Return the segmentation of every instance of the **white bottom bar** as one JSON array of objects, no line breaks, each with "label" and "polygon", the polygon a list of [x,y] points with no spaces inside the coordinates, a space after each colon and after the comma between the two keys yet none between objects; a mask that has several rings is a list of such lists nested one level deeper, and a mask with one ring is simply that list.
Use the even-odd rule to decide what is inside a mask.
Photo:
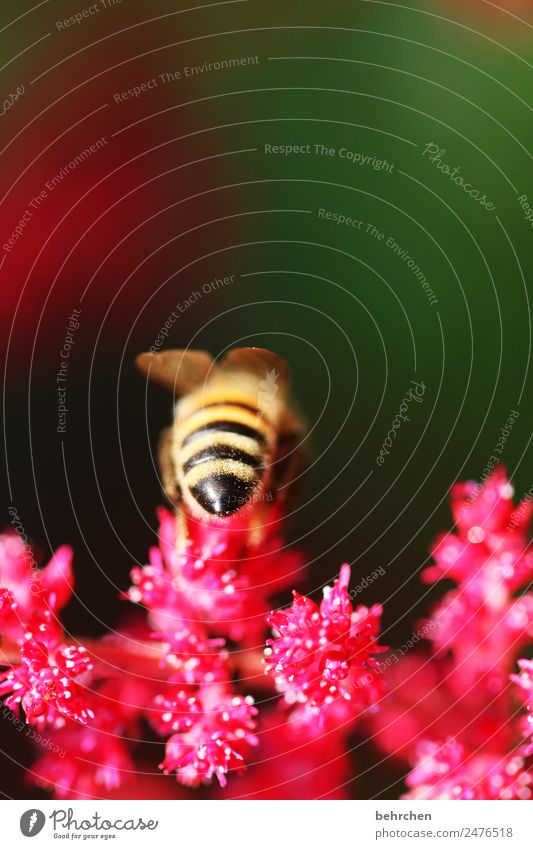
[{"label": "white bottom bar", "polygon": [[[282,801],[138,801],[64,802],[26,800],[2,802],[2,846],[34,846],[87,845],[183,847],[195,849],[288,849],[295,846],[310,849],[366,849],[370,847],[452,847],[507,847],[511,849],[533,849],[533,803],[529,801],[460,802]],[[27,844],[33,836],[36,844]]]}]

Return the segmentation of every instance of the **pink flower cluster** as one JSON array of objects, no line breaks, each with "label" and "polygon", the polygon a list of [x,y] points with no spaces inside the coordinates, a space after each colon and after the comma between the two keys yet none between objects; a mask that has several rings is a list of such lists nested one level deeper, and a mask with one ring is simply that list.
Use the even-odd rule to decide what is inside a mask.
[{"label": "pink flower cluster", "polygon": [[531,501],[514,506],[513,489],[501,467],[497,467],[482,486],[469,482],[455,485],[450,496],[455,531],[439,536],[432,550],[434,564],[421,575],[426,584],[445,578],[453,580],[456,586],[435,606],[424,629],[432,650],[413,651],[388,671],[389,691],[374,722],[376,741],[384,750],[414,766],[407,779],[409,799],[524,799],[533,797],[533,769],[529,757],[531,750],[524,745],[524,724],[518,697],[520,688],[531,705],[531,664],[521,660],[522,676],[513,675],[518,657],[531,643],[533,635],[533,594],[527,590],[533,574],[533,549],[527,540],[532,508]]},{"label": "pink flower cluster", "polygon": [[354,611],[347,589],[350,577],[350,567],[345,564],[333,586],[324,588],[324,597],[319,607],[310,599],[295,592],[291,608],[273,613],[267,618],[276,636],[267,640],[266,669],[274,678],[277,689],[282,693],[285,704],[292,708],[291,720],[295,725],[311,727],[311,734],[356,717],[383,694],[383,682],[378,663],[372,655],[385,649],[376,644],[382,610],[380,605],[376,605],[370,610],[361,606]]},{"label": "pink flower cluster", "polygon": [[85,700],[81,681],[93,666],[86,650],[82,645],[66,643],[57,615],[70,596],[72,579],[71,552],[66,546],[58,550],[48,565],[36,574],[32,570],[28,555],[19,537],[14,534],[6,534],[0,540],[0,554],[2,589],[1,593],[0,622],[4,635],[19,645],[21,661],[0,674],[0,695],[7,695],[5,702],[8,708],[18,715],[22,707],[27,722],[41,728],[47,725],[57,728],[63,727],[67,717],[85,725],[93,715]]},{"label": "pink flower cluster", "polygon": [[2,650],[12,661],[0,675],[0,694],[7,696],[4,705],[18,717],[23,716],[28,724],[42,731],[46,728],[49,747],[36,761],[32,773],[38,784],[54,791],[60,799],[88,795],[116,787],[121,773],[132,767],[124,737],[128,732],[124,694],[131,680],[126,672],[120,675],[84,646],[64,633],[58,614],[73,596],[72,551],[67,547],[60,548],[44,568],[37,570],[26,546],[15,533],[0,535],[0,577],[2,605],[0,609],[0,631],[3,635]]},{"label": "pink flower cluster", "polygon": [[[38,758],[31,771],[40,785],[53,790],[59,798],[108,797],[122,791],[132,795],[138,763],[144,735],[153,733],[167,742],[160,766],[164,773],[174,773],[180,786],[192,789],[216,779],[224,795],[228,774],[242,774],[248,762],[249,772],[234,795],[250,798],[289,797],[343,797],[342,786],[349,778],[345,739],[354,722],[382,694],[382,681],[375,659],[381,607],[353,609],[348,593],[349,567],[345,565],[333,588],[326,588],[320,607],[296,593],[292,608],[270,614],[269,597],[299,580],[303,566],[301,554],[285,549],[274,511],[262,539],[239,520],[228,526],[178,522],[166,509],[160,509],[159,546],[151,549],[147,566],[132,570],[132,586],[125,597],[143,609],[146,624],[85,644],[66,640],[57,614],[72,596],[71,550],[61,548],[46,568],[31,569],[21,542],[13,533],[1,537],[0,617],[3,632],[18,656],[2,675],[1,692],[7,696],[6,707],[23,714],[28,723],[46,727],[53,746]],[[267,695],[269,703],[260,716],[247,687]],[[262,647],[269,621],[276,636],[269,643],[270,660],[262,664]],[[275,685],[284,696],[271,702]]]},{"label": "pink flower cluster", "polygon": [[281,538],[273,536],[251,545],[247,527],[234,522],[229,530],[210,524],[189,523],[187,539],[176,539],[176,520],[166,509],[159,510],[161,547],[151,549],[149,565],[132,571],[133,586],[129,592],[130,600],[146,607],[152,635],[163,647],[162,667],[168,674],[165,685],[153,700],[149,718],[152,725],[162,736],[171,735],[167,740],[165,757],[161,765],[165,772],[175,772],[180,783],[193,788],[216,777],[224,787],[228,772],[242,772],[247,754],[258,742],[255,733],[257,711],[252,696],[235,694],[232,681],[233,669],[224,638],[240,643],[241,649],[255,646],[264,634],[268,595],[289,583],[301,567],[301,558],[297,553],[284,551]]},{"label": "pink flower cluster", "polygon": [[433,563],[421,576],[427,585],[446,578],[454,583],[417,632],[424,636],[394,664],[379,641],[381,606],[354,606],[349,589],[350,567],[345,564],[318,604],[295,591],[291,606],[270,612],[271,598],[295,584],[302,576],[303,556],[285,548],[274,509],[262,532],[236,517],[226,526],[177,521],[167,510],[160,509],[159,545],[150,550],[148,565],[132,570],[132,585],[124,597],[135,605],[135,616],[127,629],[96,639],[77,639],[65,633],[59,615],[73,595],[72,552],[61,547],[46,566],[39,570],[27,548],[13,532],[0,536],[0,613],[1,653],[0,691],[6,709],[47,735],[51,745],[41,748],[31,771],[32,780],[63,798],[139,798],[142,791],[150,797],[183,796],[208,783],[213,798],[343,798],[352,779],[347,740],[353,729],[373,731],[373,743],[408,767],[406,799],[525,799],[533,797],[533,661],[524,659],[531,646],[533,631],[533,549],[527,540],[532,502],[514,506],[512,487],[500,467],[481,486],[468,482],[452,488],[453,531],[440,536],[432,548]]},{"label": "pink flower cluster", "polygon": [[533,661],[522,659],[518,661],[521,672],[520,674],[511,676],[513,681],[519,688],[525,698],[528,712],[524,729],[525,736],[531,739],[525,747],[523,753],[524,755],[528,756],[533,754]]},{"label": "pink flower cluster", "polygon": [[159,546],[149,551],[149,565],[132,570],[133,587],[129,592],[130,600],[144,605],[149,611],[150,624],[156,630],[168,634],[179,631],[182,622],[192,629],[201,623],[213,633],[252,646],[263,640],[266,617],[270,609],[269,597],[293,584],[301,577],[302,559],[300,553],[284,549],[283,540],[275,531],[279,523],[273,516],[270,523],[273,533],[254,543],[250,541],[248,524],[235,517],[229,527],[192,521],[187,524],[187,541],[176,538],[176,519],[167,509],[159,508]]}]

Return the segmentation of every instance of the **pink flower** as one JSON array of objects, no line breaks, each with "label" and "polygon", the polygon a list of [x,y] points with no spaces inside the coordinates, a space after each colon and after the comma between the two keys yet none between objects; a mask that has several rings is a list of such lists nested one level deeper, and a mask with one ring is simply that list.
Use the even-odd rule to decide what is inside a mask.
[{"label": "pink flower", "polygon": [[271,613],[267,620],[274,630],[275,638],[267,640],[266,659],[266,672],[274,677],[277,689],[282,693],[286,704],[295,707],[292,718],[294,722],[303,724],[316,721],[321,728],[327,718],[339,718],[337,710],[348,704],[353,717],[376,698],[379,678],[379,665],[372,655],[383,650],[377,643],[381,610],[381,605],[375,605],[370,609],[361,606],[354,611],[347,590],[351,568],[345,564],[333,586],[324,588],[324,597],[319,607],[310,599],[295,592],[291,609]]},{"label": "pink flower", "polygon": [[83,646],[62,644],[62,629],[56,614],[68,601],[72,592],[71,550],[65,546],[59,549],[45,568],[35,571],[33,557],[18,535],[8,533],[0,536],[0,572],[3,585],[0,597],[0,623],[6,635],[20,645],[20,664],[14,664],[0,675],[0,695],[8,695],[6,706],[16,712],[22,707],[28,722],[41,727],[47,724],[60,728],[67,717],[84,724],[94,716],[87,705],[79,680],[92,666],[88,654]]},{"label": "pink flower", "polygon": [[3,587],[0,587],[0,619],[14,612],[16,605],[13,592]]},{"label": "pink flower", "polygon": [[176,772],[178,781],[186,786],[195,787],[202,783],[209,783],[215,775],[221,785],[225,787],[228,771],[242,772],[245,766],[245,755],[251,746],[257,745],[257,739],[253,733],[255,726],[254,718],[257,713],[251,697],[232,696],[216,685],[200,687],[197,698],[187,697],[185,693],[177,693],[171,702],[159,701],[163,711],[162,717],[179,731],[167,740],[165,758],[161,766],[165,772]]},{"label": "pink flower", "polygon": [[[502,467],[497,467],[483,486],[472,483],[456,485],[452,491],[452,511],[457,525],[455,533],[441,536],[433,550],[436,563],[422,576],[429,582],[445,577],[457,583],[434,608],[425,630],[433,651],[412,652],[388,671],[389,691],[382,703],[380,713],[373,718],[377,742],[383,749],[416,765],[406,782],[411,789],[408,798],[471,798],[475,799],[530,798],[533,781],[528,757],[532,749],[523,749],[521,720],[517,715],[509,680],[518,654],[531,643],[533,632],[533,593],[516,594],[531,580],[533,563],[528,530],[533,505],[527,501],[515,508],[512,499],[513,491]],[[525,676],[511,676],[523,690],[528,688],[528,669]]]},{"label": "pink flower", "polygon": [[46,566],[38,570],[33,555],[18,534],[9,531],[0,535],[0,585],[12,590],[16,601],[21,611],[21,617],[26,618],[31,614],[34,602],[33,595],[38,594],[49,603],[50,607],[55,610],[61,610],[71,598],[73,589],[72,550],[67,546],[61,546],[54,554]]},{"label": "pink flower", "polygon": [[191,688],[187,688],[180,684],[176,684],[165,694],[160,694],[155,697],[153,704],[153,716],[151,720],[152,724],[161,735],[165,736],[177,732],[189,731],[192,727],[202,716],[203,708],[200,699],[194,694]]},{"label": "pink flower", "polygon": [[423,572],[423,580],[430,583],[445,577],[464,585],[464,591],[474,601],[490,594],[495,604],[505,591],[513,591],[529,582],[533,576],[533,549],[528,544],[527,531],[533,508],[533,502],[525,501],[515,509],[512,499],[514,492],[502,466],[497,466],[483,486],[470,482],[457,484],[452,488],[451,497],[452,514],[456,523],[456,531],[440,535],[431,550],[436,564]]},{"label": "pink flower", "polygon": [[292,799],[297,800],[310,799],[346,799],[352,772],[350,760],[346,750],[346,735],[339,729],[305,740],[292,723],[287,721],[286,712],[277,707],[260,712],[257,733],[258,745],[243,777],[237,782],[233,782],[219,794],[226,799],[255,799],[259,800]]},{"label": "pink flower", "polygon": [[[479,484],[474,481],[461,482],[454,485],[451,490],[451,508],[453,518],[461,534],[467,534],[472,527],[479,527],[483,530],[488,544],[496,543],[496,539],[505,529],[510,522],[514,511],[513,499],[514,489],[507,477],[505,469],[502,465],[497,465],[483,484]],[[518,525],[522,531],[531,519],[531,506],[526,505],[524,514]]]},{"label": "pink flower", "polygon": [[11,530],[0,534],[0,585],[12,591],[15,600],[22,608],[25,613],[31,609],[31,585],[37,574],[36,564],[28,544],[24,544],[20,536]]},{"label": "pink flower", "polygon": [[42,727],[46,724],[61,728],[66,717],[82,724],[95,717],[87,703],[84,691],[77,680],[93,667],[86,649],[82,646],[56,644],[54,629],[50,637],[45,624],[41,624],[37,634],[27,633],[20,649],[21,663],[0,675],[0,695],[10,694],[6,701],[6,706],[18,714],[19,706],[23,708],[28,723]]},{"label": "pink flower", "polygon": [[172,680],[189,684],[213,683],[217,682],[226,683],[231,676],[227,663],[228,659],[228,652],[224,649],[225,641],[219,638],[209,638],[206,630],[202,631],[198,625],[195,630],[185,627],[180,631],[172,633],[154,634],[154,638],[161,640],[166,649],[166,663],[173,671]]},{"label": "pink flower", "polygon": [[526,733],[532,738],[530,744],[525,748],[524,755],[533,755],[533,660],[520,659],[518,662],[521,672],[519,675],[512,675],[511,680],[517,685],[524,696],[528,712],[527,720]]},{"label": "pink flower", "polygon": [[271,535],[260,542],[252,542],[248,525],[235,520],[229,528],[195,522],[188,527],[189,537],[185,540],[176,539],[176,519],[162,507],[158,512],[160,520],[160,547],[150,550],[150,565],[132,571],[133,587],[128,594],[131,600],[145,605],[150,610],[150,622],[156,631],[174,631],[191,619],[204,622],[218,634],[252,645],[261,640],[269,596],[292,583],[301,568],[302,558],[297,552],[285,551],[281,537]]},{"label": "pink flower", "polygon": [[[230,773],[242,775],[259,740],[255,734],[257,710],[252,697],[237,693],[238,676],[265,681],[255,645],[263,641],[270,595],[295,582],[302,563],[300,554],[285,550],[278,529],[280,520],[272,510],[270,532],[251,533],[249,522],[239,519],[227,526],[191,523],[186,538],[177,538],[175,517],[161,509],[159,546],[151,549],[147,567],[134,569],[128,599],[147,608],[146,626],[136,622],[128,629],[89,643],[90,649],[66,642],[58,613],[71,596],[72,580],[70,549],[60,548],[49,565],[37,572],[18,536],[4,537],[3,584],[0,588],[0,618],[5,633],[18,643],[21,658],[0,675],[0,692],[10,710],[23,710],[27,721],[46,733],[51,744],[36,760],[34,781],[60,798],[100,798],[124,792],[136,775],[131,749],[141,738],[145,720],[166,740],[162,770],[176,773],[178,785],[193,788],[216,780],[224,788]],[[344,727],[383,694],[380,668],[371,655],[382,649],[376,644],[381,607],[353,609],[347,590],[349,567],[345,566],[333,588],[326,588],[320,607],[296,593],[292,610],[270,617],[280,637],[270,643],[278,664],[277,679],[285,677],[289,687],[282,686],[284,708],[269,712],[277,726],[268,726],[269,749],[281,783],[300,787],[309,799],[322,787],[321,795],[339,799],[344,794],[336,788],[348,777]],[[256,771],[253,786],[268,790],[273,773]],[[340,725],[323,740],[319,732],[325,716]],[[321,777],[322,784],[307,785],[299,770]],[[295,666],[300,696],[289,680]],[[239,645],[232,656],[225,639]],[[322,764],[334,752],[334,765]],[[306,740],[300,732],[306,723]]]},{"label": "pink flower", "polygon": [[492,754],[474,752],[469,754],[458,741],[451,739],[443,743],[432,741],[425,741],[419,745],[417,765],[405,780],[410,790],[403,798],[422,800],[448,799],[479,800],[485,799],[494,800],[502,799],[525,800],[533,797],[533,773],[520,755],[509,755],[502,758]]},{"label": "pink flower", "polygon": [[482,678],[465,688],[463,670],[449,658],[431,655],[425,650],[413,650],[389,665],[385,658],[387,686],[386,696],[380,701],[379,709],[371,718],[375,741],[383,750],[399,760],[413,762],[419,743],[428,738],[444,739],[454,737],[473,750],[483,745],[495,754],[507,751],[513,744],[515,737],[509,720],[510,708],[508,692],[504,689],[496,694],[489,689],[486,679]]},{"label": "pink flower", "polygon": [[39,756],[32,769],[32,780],[39,786],[51,790],[58,799],[108,798],[136,779],[137,773],[131,750],[143,733],[142,719],[154,695],[155,682],[122,668],[114,669],[95,658],[86,696],[87,702],[93,715],[90,723],[86,725],[65,721],[60,728],[45,728],[49,742],[48,750]]},{"label": "pink flower", "polygon": [[57,612],[63,608],[71,598],[73,589],[72,550],[67,546],[60,547],[46,566],[38,570],[33,556],[27,544],[23,543],[19,535],[12,532],[0,533],[0,588],[9,592],[13,602],[12,606],[0,605],[0,633],[4,633],[10,640],[20,640],[24,636],[25,625],[34,615],[37,608]]},{"label": "pink flower", "polygon": [[[171,735],[166,744],[166,754],[162,767],[167,772],[176,772],[179,783],[190,787],[209,782],[215,776],[224,785],[228,771],[242,772],[246,754],[255,743],[253,718],[257,712],[251,698],[233,694],[225,640],[215,634],[228,634],[233,640],[256,639],[265,626],[266,596],[283,583],[285,569],[300,564],[294,556],[278,552],[278,541],[272,539],[258,544],[251,544],[248,527],[233,524],[231,528],[193,523],[186,541],[176,538],[176,520],[167,510],[160,510],[160,546],[150,551],[150,565],[132,572],[133,586],[129,593],[130,599],[147,607],[150,623],[154,630],[152,635],[164,648],[164,669],[170,672],[167,688],[155,697],[150,710],[150,722],[161,735]],[[263,584],[260,590],[254,584],[259,573]],[[269,584],[264,584],[264,575],[269,576]]]},{"label": "pink flower", "polygon": [[437,565],[424,572],[425,580],[432,581],[443,577],[452,578],[459,586],[447,594],[433,611],[431,620],[433,625],[429,637],[439,651],[453,651],[465,689],[483,678],[488,692],[493,694],[506,687],[516,654],[533,638],[533,594],[524,594],[516,599],[513,595],[533,578],[533,551],[528,541],[528,526],[532,511],[532,502],[524,502],[515,509],[512,500],[513,490],[502,467],[498,465],[482,487],[473,483],[457,484],[452,490],[452,511],[457,524],[457,533],[441,536],[433,550]]},{"label": "pink flower", "polygon": [[52,732],[50,739],[54,747],[43,754],[36,760],[32,772],[36,785],[52,791],[57,799],[87,799],[104,797],[121,786],[123,781],[136,774],[126,741],[122,739],[122,729],[117,725],[113,714],[101,704],[97,707],[95,722],[90,726],[83,728],[69,724],[57,732]]},{"label": "pink flower", "polygon": [[476,601],[462,587],[447,594],[431,613],[432,628],[428,632],[428,637],[438,651],[455,650],[458,662],[462,657],[466,658],[462,668],[465,683],[481,675],[489,675],[495,688],[497,680],[500,688],[506,686],[508,674],[517,652],[521,651],[533,638],[533,594],[525,594],[514,600],[506,593],[494,592],[487,582],[483,596]]}]

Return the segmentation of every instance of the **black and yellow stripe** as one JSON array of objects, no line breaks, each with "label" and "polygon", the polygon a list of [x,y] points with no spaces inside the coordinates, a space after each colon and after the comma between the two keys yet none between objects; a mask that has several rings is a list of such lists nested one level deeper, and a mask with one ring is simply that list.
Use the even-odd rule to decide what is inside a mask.
[{"label": "black and yellow stripe", "polygon": [[189,410],[184,419],[179,422],[176,435],[179,464],[178,478],[184,495],[188,495],[207,513],[220,517],[226,517],[236,512],[249,501],[263,481],[275,438],[275,429],[251,402],[240,399],[204,399],[200,406]]}]

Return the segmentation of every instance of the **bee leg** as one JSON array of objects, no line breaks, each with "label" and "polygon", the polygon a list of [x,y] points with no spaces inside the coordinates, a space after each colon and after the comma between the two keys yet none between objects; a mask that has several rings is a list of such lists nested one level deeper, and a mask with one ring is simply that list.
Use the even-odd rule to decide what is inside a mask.
[{"label": "bee leg", "polygon": [[251,515],[248,532],[248,538],[251,546],[259,546],[269,532],[272,532],[272,513],[270,508],[274,501],[282,505],[284,515],[294,503],[300,483],[298,478],[304,466],[304,456],[299,444],[302,438],[301,433],[292,432],[282,435],[276,453],[276,461],[273,465],[271,475],[262,494],[262,500],[258,500]]},{"label": "bee leg", "polygon": [[188,547],[189,541],[189,534],[186,514],[182,508],[179,505],[176,514],[176,546],[179,551],[183,552]]},{"label": "bee leg", "polygon": [[176,518],[176,544],[178,549],[183,550],[188,546],[189,538],[186,515],[183,509],[183,503],[172,456],[172,428],[163,429],[161,436],[159,446],[158,458],[161,474],[161,479],[164,492],[167,498],[171,503],[174,509]]},{"label": "bee leg", "polygon": [[164,493],[174,507],[180,502],[180,492],[171,450],[172,436],[172,428],[167,428],[162,431],[159,444],[158,455],[158,460],[161,473],[161,481]]},{"label": "bee leg", "polygon": [[304,453],[300,447],[301,433],[292,432],[283,435],[279,443],[276,460],[273,470],[272,487],[273,498],[283,505],[284,511],[288,511],[294,502],[300,488],[299,478],[304,467]]},{"label": "bee leg", "polygon": [[266,535],[266,526],[268,518],[268,506],[263,502],[258,502],[251,514],[248,529],[248,543],[252,548],[257,547],[262,543]]}]

